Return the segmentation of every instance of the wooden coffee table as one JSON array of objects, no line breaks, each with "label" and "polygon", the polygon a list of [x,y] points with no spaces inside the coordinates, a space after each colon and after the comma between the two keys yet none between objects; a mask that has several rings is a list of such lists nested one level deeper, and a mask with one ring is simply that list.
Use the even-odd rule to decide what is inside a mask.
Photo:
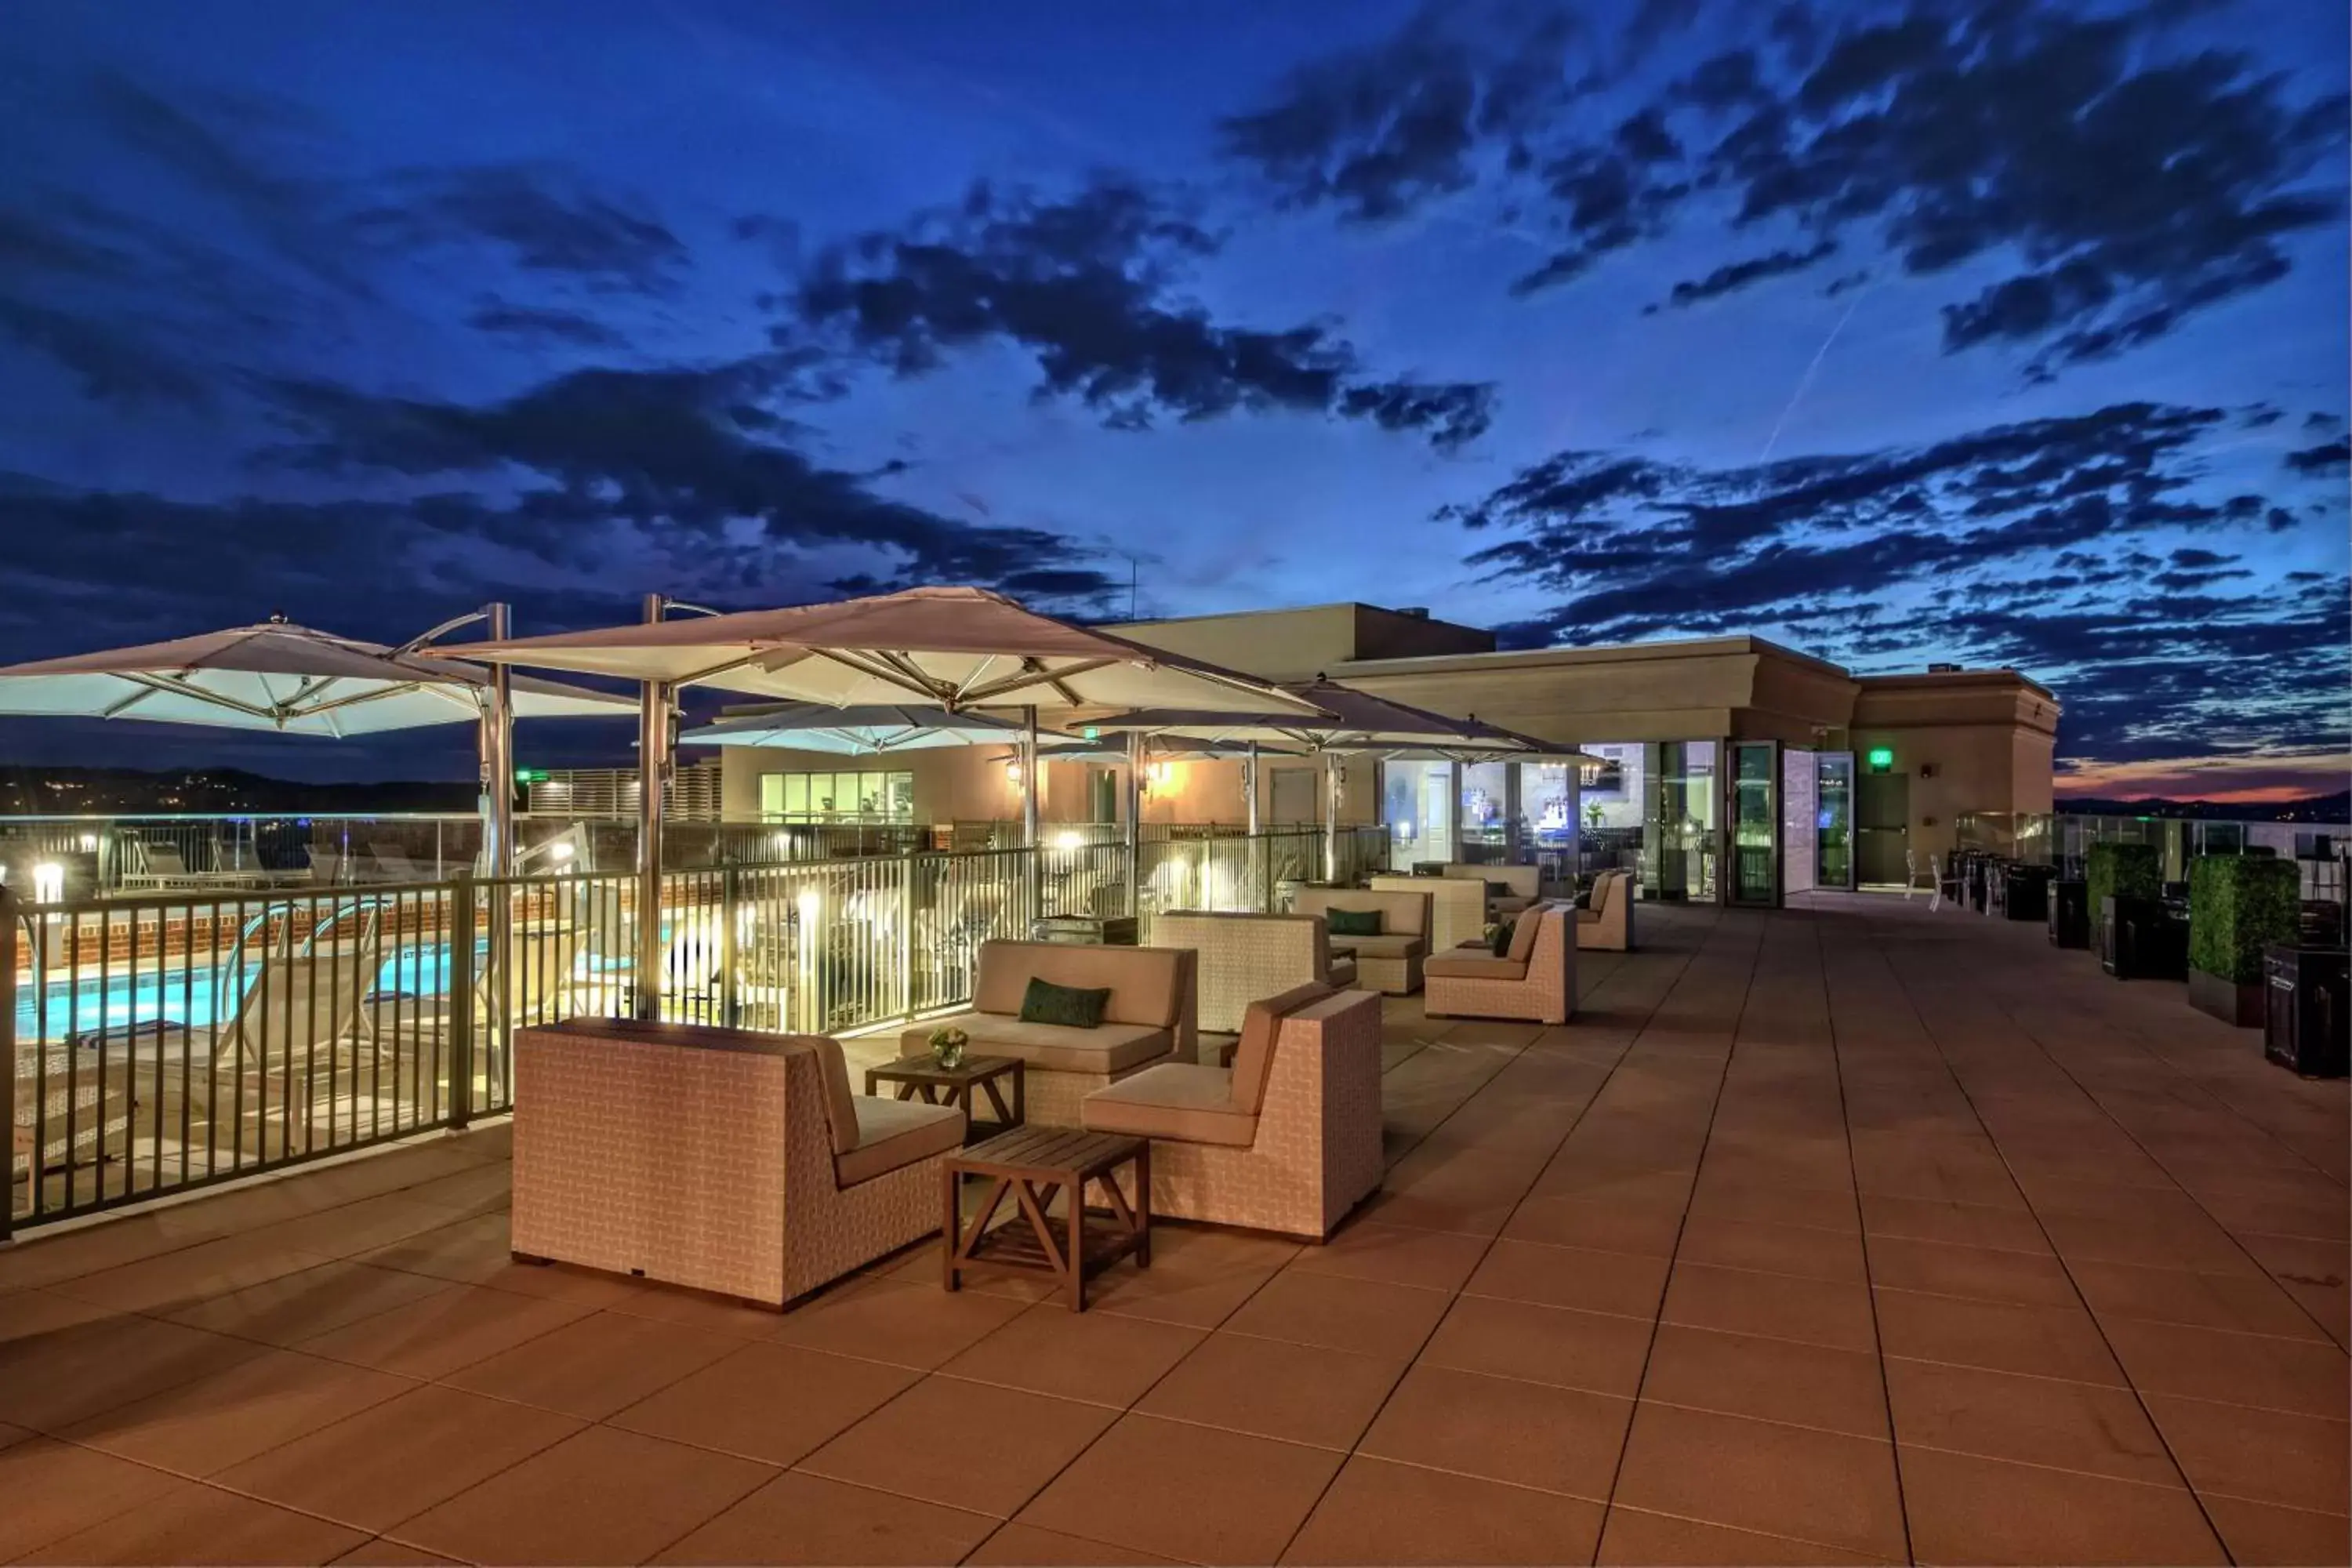
[{"label": "wooden coffee table", "polygon": [[[943,1284],[950,1292],[959,1289],[963,1273],[978,1270],[1048,1274],[1062,1287],[1070,1310],[1084,1311],[1086,1282],[1113,1262],[1132,1253],[1140,1268],[1150,1268],[1150,1141],[1124,1134],[1043,1127],[1003,1133],[949,1157],[944,1166]],[[961,1217],[961,1186],[967,1175],[989,1180],[984,1200],[969,1223]],[[1010,1192],[1021,1214],[992,1232],[988,1228]],[[1131,1203],[1117,1179],[1122,1166],[1130,1169],[1134,1197]],[[1090,1186],[1107,1205],[1090,1212],[1086,1205]],[[1057,1193],[1066,1207],[1059,1217],[1051,1213]]]},{"label": "wooden coffee table", "polygon": [[[1024,1126],[1025,1120],[1025,1068],[1022,1059],[999,1056],[967,1056],[955,1068],[941,1068],[928,1052],[902,1058],[866,1071],[866,1094],[875,1096],[881,1082],[894,1084],[896,1099],[960,1108],[967,1116],[966,1144]],[[983,1091],[994,1113],[992,1121],[974,1121],[973,1093],[975,1087]],[[1009,1108],[1000,1087],[1000,1081],[1010,1077],[1012,1098]]]}]

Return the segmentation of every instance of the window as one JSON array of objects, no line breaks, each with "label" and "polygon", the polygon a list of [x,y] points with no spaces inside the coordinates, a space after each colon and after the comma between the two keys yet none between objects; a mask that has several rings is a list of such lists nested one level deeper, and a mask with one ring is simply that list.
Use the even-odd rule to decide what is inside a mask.
[{"label": "window", "polygon": [[911,822],[914,817],[914,793],[911,772],[853,771],[772,773],[760,776],[760,807],[762,818],[777,821],[835,821]]}]

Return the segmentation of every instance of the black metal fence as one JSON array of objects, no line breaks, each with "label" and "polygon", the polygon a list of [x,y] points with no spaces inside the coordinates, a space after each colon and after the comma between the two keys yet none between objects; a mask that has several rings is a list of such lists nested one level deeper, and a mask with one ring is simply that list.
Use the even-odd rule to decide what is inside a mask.
[{"label": "black metal fence", "polygon": [[[11,1129],[10,1194],[0,1229],[38,1225],[448,1127],[510,1107],[509,1045],[516,1029],[571,1016],[624,1016],[637,1010],[638,884],[621,871],[569,869],[500,880],[457,876],[384,885],[180,890],[31,902],[0,886],[0,1121]],[[1323,834],[1298,828],[1259,835],[1145,837],[1133,868],[1124,843],[1059,832],[1040,847],[688,865],[666,873],[657,919],[663,1016],[789,1032],[844,1033],[968,1001],[981,942],[1026,934],[1034,914],[1121,915],[1133,904],[1148,940],[1151,915],[1167,909],[1272,910],[1323,869]],[[1380,867],[1386,836],[1369,827],[1338,835],[1338,879]]]}]

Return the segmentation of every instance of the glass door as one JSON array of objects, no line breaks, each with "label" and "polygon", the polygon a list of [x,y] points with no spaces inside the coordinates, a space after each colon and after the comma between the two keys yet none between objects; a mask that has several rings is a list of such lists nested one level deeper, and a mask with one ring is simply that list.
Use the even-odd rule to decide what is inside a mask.
[{"label": "glass door", "polygon": [[1664,900],[1711,902],[1717,900],[1717,868],[1719,789],[1717,773],[1718,744],[1713,742],[1658,742],[1645,748],[1644,771],[1652,791],[1643,853],[1644,895]]},{"label": "glass door", "polygon": [[1780,840],[1778,803],[1780,745],[1775,742],[1733,743],[1729,782],[1732,865],[1727,901],[1739,905],[1775,907],[1780,903]]},{"label": "glass door", "polygon": [[1853,753],[1850,752],[1819,752],[1816,761],[1817,805],[1816,809],[1815,881],[1819,888],[1850,890],[1853,888]]}]

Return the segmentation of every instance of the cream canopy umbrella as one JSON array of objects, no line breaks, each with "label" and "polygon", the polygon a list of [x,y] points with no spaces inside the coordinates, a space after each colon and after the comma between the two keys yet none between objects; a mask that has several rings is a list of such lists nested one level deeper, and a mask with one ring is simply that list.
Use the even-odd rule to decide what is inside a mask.
[{"label": "cream canopy umbrella", "polygon": [[794,749],[867,757],[917,750],[1020,740],[1024,732],[1017,721],[980,713],[952,713],[939,708],[872,704],[840,709],[817,703],[788,703],[769,710],[739,715],[679,735],[679,743]]},{"label": "cream canopy umbrella", "polygon": [[[626,697],[537,679],[417,649],[425,638],[398,647],[339,636],[276,619],[159,642],[0,668],[0,713],[177,723],[343,739],[469,720],[476,723],[483,783],[484,865],[492,875],[505,874],[511,862],[511,721],[517,717],[617,717],[634,707]],[[477,619],[502,629],[507,611],[500,604],[446,624],[425,637]]]},{"label": "cream canopy umbrella", "polygon": [[[1320,679],[1285,686],[1285,690],[1321,710],[1313,718],[1168,709],[1133,711],[1093,720],[1097,728],[1255,746],[1269,745],[1323,756],[1327,784],[1321,804],[1327,874],[1336,874],[1339,794],[1345,782],[1341,758],[1350,755],[1433,758],[1458,763],[1504,759],[1563,761],[1577,759],[1581,753],[1470,717],[1456,719]],[[1251,826],[1255,832],[1256,805],[1255,755],[1248,763]]]},{"label": "cream canopy umbrella", "polygon": [[[406,651],[277,620],[148,644],[0,668],[0,714],[119,719],[344,738],[479,718],[494,681],[493,670],[441,655]],[[635,705],[626,698],[524,677],[512,684],[516,717],[615,716]]]},{"label": "cream canopy umbrella", "polygon": [[[1032,762],[1040,711],[1068,721],[1118,709],[1184,705],[1233,712],[1312,717],[1314,705],[1249,677],[1033,611],[1002,594],[942,585],[807,606],[666,619],[670,602],[649,595],[642,625],[467,646],[468,656],[499,662],[634,679],[643,683],[639,900],[650,911],[660,903],[660,786],[673,750],[673,695],[681,687],[700,686],[841,707],[916,701],[953,713],[1012,710],[1021,714]],[[658,967],[656,921],[639,921],[640,974],[652,982]],[[1036,844],[1035,767],[1024,768],[1024,843]],[[652,1016],[659,1005],[648,984],[639,987],[639,1010]]]}]

